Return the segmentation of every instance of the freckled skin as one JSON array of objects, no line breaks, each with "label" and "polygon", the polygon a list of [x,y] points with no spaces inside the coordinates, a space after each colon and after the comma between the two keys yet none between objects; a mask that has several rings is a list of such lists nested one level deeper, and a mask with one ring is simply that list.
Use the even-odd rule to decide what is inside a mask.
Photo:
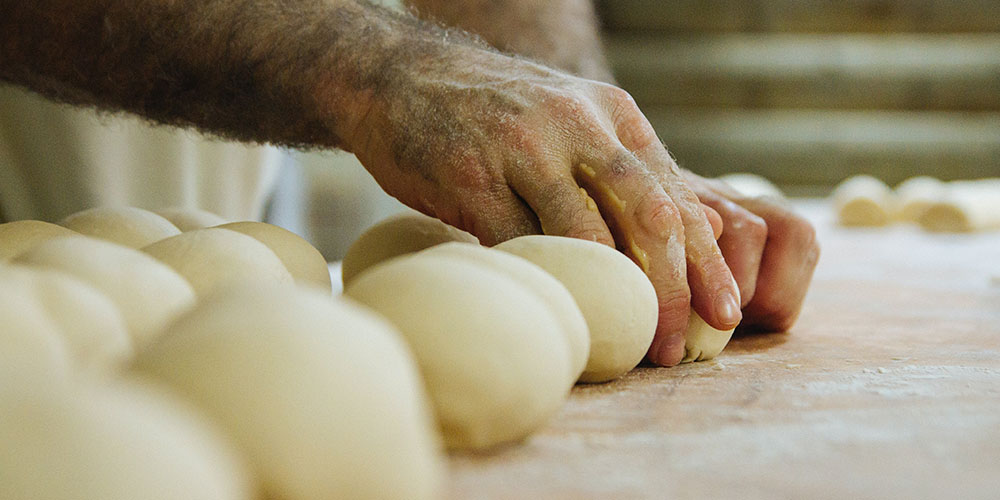
[{"label": "freckled skin", "polygon": [[[540,231],[597,241],[626,251],[647,273],[657,292],[661,319],[648,359],[665,366],[678,363],[684,353],[684,332],[692,306],[713,328],[728,329],[740,320],[739,296],[759,267],[758,290],[789,283],[786,270],[795,269],[792,288],[747,305],[765,324],[786,328],[797,313],[815,261],[810,256],[812,229],[777,209],[745,202],[726,204],[728,194],[698,198],[629,95],[612,85],[600,48],[592,5],[586,0],[409,0],[419,14],[391,11],[360,0],[36,0],[0,2],[0,78],[63,102],[137,114],[159,124],[192,127],[223,138],[304,148],[341,148],[356,154],[383,189],[408,205],[475,234],[485,245]],[[786,230],[787,238],[760,237],[760,226],[734,224],[755,214]],[[719,245],[733,255],[757,252],[758,260],[735,258],[736,280]],[[719,224],[701,203],[712,205],[726,229],[716,244]],[[582,175],[576,166],[586,164],[592,172]]]}]

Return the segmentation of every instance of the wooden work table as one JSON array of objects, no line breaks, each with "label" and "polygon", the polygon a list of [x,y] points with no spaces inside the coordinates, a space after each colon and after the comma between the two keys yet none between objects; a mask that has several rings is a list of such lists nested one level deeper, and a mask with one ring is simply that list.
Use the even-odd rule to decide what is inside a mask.
[{"label": "wooden work table", "polygon": [[833,226],[831,208],[820,202],[798,202],[798,208],[816,224],[823,253],[801,317],[791,332],[736,337],[717,360],[664,369],[643,367],[609,384],[578,386],[554,421],[523,444],[483,456],[456,455],[451,458],[452,499],[798,498],[1000,498],[1000,233],[952,236],[927,234],[906,226],[883,229],[846,229]]}]

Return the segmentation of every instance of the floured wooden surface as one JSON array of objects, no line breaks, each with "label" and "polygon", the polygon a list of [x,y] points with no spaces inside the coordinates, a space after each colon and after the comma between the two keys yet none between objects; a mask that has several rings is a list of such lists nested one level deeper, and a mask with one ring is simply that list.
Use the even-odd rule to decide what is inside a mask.
[{"label": "floured wooden surface", "polygon": [[524,444],[487,456],[453,456],[451,462],[453,499],[805,498],[996,498],[1000,489],[1000,281],[1000,233],[956,236],[926,234],[908,226],[869,230],[834,228],[830,206],[816,202],[798,203],[799,208],[817,224],[823,254],[801,318],[791,333],[737,336],[717,360],[664,369],[642,368],[614,383],[579,387],[551,425]]}]

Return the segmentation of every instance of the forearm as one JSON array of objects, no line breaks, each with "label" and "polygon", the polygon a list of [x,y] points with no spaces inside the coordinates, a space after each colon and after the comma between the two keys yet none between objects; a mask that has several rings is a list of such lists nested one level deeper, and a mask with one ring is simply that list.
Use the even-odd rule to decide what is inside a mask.
[{"label": "forearm", "polygon": [[136,2],[129,0],[41,0],[30,2],[0,0],[0,77],[65,102],[133,112],[160,123],[196,127],[213,134],[234,139],[296,146],[351,147],[350,141],[373,94],[398,72],[393,66],[419,57],[434,57],[443,34],[408,16],[394,14],[358,1],[301,0],[277,2],[253,0],[163,0]]},{"label": "forearm", "polygon": [[431,19],[478,34],[487,42],[501,50],[526,56],[579,76],[609,82],[613,80],[602,51],[595,14],[590,0],[407,0],[408,4],[417,10],[421,17]]}]

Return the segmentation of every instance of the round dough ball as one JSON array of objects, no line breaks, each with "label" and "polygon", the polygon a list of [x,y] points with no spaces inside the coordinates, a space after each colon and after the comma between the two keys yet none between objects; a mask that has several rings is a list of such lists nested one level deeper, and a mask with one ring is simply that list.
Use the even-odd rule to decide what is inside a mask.
[{"label": "round dough ball", "polygon": [[899,210],[897,215],[900,220],[910,222],[917,222],[925,211],[933,204],[943,200],[947,193],[947,188],[945,183],[935,178],[927,176],[919,176],[909,178],[898,185],[894,190],[899,201]]},{"label": "round dough ball", "polygon": [[692,311],[689,317],[686,334],[685,347],[685,356],[680,363],[711,360],[721,353],[731,338],[735,328],[724,331],[716,330],[705,322],[696,312]]},{"label": "round dough ball", "polygon": [[136,350],[140,350],[155,339],[167,322],[193,305],[195,299],[194,291],[188,282],[170,267],[139,251],[102,240],[80,237],[52,239],[17,257],[12,262],[34,266],[47,267],[70,274],[101,291],[116,304],[124,319]]},{"label": "round dough ball", "polygon": [[190,208],[181,208],[177,207],[158,210],[154,212],[172,223],[182,232],[216,226],[230,222],[220,216],[208,211]]},{"label": "round dough ball", "polygon": [[568,344],[570,356],[570,377],[569,384],[573,385],[586,367],[590,351],[590,334],[584,317],[572,295],[560,281],[532,262],[509,253],[492,249],[475,244],[452,242],[439,245],[423,251],[422,254],[446,256],[468,260],[508,275],[527,287],[555,314]]},{"label": "round dough ball", "polygon": [[78,235],[78,233],[57,225],[46,222],[34,220],[23,220],[0,224],[0,263],[7,261],[25,251],[29,250],[38,244],[51,238],[58,237]]},{"label": "round dough ball", "polygon": [[343,259],[341,270],[343,283],[345,287],[359,274],[367,268],[391,258],[419,251],[442,243],[453,242],[479,243],[476,237],[434,218],[415,212],[408,212],[387,218],[368,229],[351,245]]},{"label": "round dough ball", "polygon": [[970,232],[1000,229],[1000,179],[981,179],[972,181],[953,181],[946,185],[947,191],[941,199],[929,205],[920,216],[918,221],[924,230],[935,232]]},{"label": "round dough ball", "polygon": [[113,386],[54,390],[25,387],[0,394],[0,439],[4,444],[0,449],[0,498],[7,500],[250,500],[253,492],[244,469],[217,434],[178,403],[144,386],[119,383]]},{"label": "round dough ball", "polygon": [[580,378],[581,382],[603,382],[619,377],[638,365],[651,345],[658,319],[658,306],[655,291],[648,278],[628,257],[609,247],[595,242],[565,237],[533,235],[515,238],[499,244],[494,248],[520,256],[540,266],[563,283],[573,296],[585,317],[591,335],[591,348],[587,366]]},{"label": "round dough ball", "polygon": [[267,246],[275,253],[298,284],[315,286],[329,292],[332,288],[329,269],[326,260],[319,251],[303,238],[290,231],[275,225],[259,222],[251,222],[247,221],[225,224],[217,227],[242,233],[254,238]]},{"label": "round dough ball", "polygon": [[130,359],[134,350],[124,320],[116,304],[102,292],[69,274],[49,269],[25,266],[0,266],[0,287],[11,289],[23,297],[35,302],[42,312],[56,327],[79,365],[91,372],[104,372],[117,369]]},{"label": "round dough ball", "polygon": [[172,325],[160,343],[138,357],[135,369],[164,382],[199,405],[221,425],[256,469],[270,498],[309,500],[334,499],[432,499],[441,494],[443,467],[440,445],[416,367],[398,333],[384,320],[354,304],[311,289],[294,287],[245,287],[214,295]]},{"label": "round dough ball", "polygon": [[885,183],[878,179],[867,175],[858,175],[849,178],[840,183],[835,189],[832,195],[834,205],[839,223],[845,226],[886,226],[894,219],[896,210],[896,202],[894,193]]},{"label": "round dough ball", "polygon": [[167,264],[188,280],[198,296],[203,297],[218,289],[240,283],[255,282],[278,284],[289,284],[294,279],[274,252],[255,238],[228,229],[209,228],[189,231],[160,241],[141,250]]},{"label": "round dough ball", "polygon": [[82,234],[109,241],[132,248],[141,248],[165,238],[180,234],[180,230],[169,221],[153,212],[133,207],[99,207],[78,212],[67,217],[60,222],[62,226]]},{"label": "round dough ball", "polygon": [[[59,382],[69,380],[70,367],[72,363],[68,348],[56,325],[37,301],[16,289],[0,284],[0,357],[0,390],[11,384],[28,386],[35,385],[40,381],[52,381]],[[1,426],[4,418],[0,418]],[[4,415],[1,408],[0,415]]]},{"label": "round dough ball", "polygon": [[435,412],[447,446],[454,449],[484,449],[521,440],[547,422],[568,396],[569,350],[558,320],[538,296],[509,276],[459,258],[421,254],[416,254],[387,261],[366,271],[349,285],[345,294],[382,314],[398,327],[414,352],[435,407]]}]

